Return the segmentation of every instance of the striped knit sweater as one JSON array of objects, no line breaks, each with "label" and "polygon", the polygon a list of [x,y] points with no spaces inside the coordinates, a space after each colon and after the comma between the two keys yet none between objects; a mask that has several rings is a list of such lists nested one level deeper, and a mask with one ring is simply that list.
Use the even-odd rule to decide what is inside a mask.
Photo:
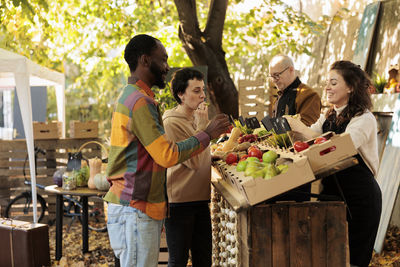
[{"label": "striped knit sweater", "polygon": [[165,190],[166,174],[166,168],[176,165],[198,154],[208,146],[210,139],[206,132],[201,132],[194,136],[180,142],[174,142],[167,139],[164,129],[160,112],[157,103],[154,99],[154,94],[144,82],[139,81],[134,85],[128,84],[122,91],[118,98],[112,120],[111,143],[106,174],[111,186],[104,198],[104,200],[112,203],[135,207],[156,220],[164,219],[166,212],[166,194]]}]

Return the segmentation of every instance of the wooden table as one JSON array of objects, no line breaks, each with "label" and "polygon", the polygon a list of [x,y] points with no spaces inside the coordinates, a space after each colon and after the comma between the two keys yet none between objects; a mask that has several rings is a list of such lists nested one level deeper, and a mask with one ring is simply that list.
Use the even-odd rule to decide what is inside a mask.
[{"label": "wooden table", "polygon": [[82,252],[84,253],[89,252],[88,239],[88,197],[93,196],[102,196],[107,192],[86,188],[88,187],[79,188],[72,190],[65,190],[60,187],[57,187],[57,185],[46,186],[45,190],[46,192],[56,194],[56,260],[61,259],[62,255],[62,232],[64,211],[63,210],[63,195],[79,196],[81,197],[82,211]]}]

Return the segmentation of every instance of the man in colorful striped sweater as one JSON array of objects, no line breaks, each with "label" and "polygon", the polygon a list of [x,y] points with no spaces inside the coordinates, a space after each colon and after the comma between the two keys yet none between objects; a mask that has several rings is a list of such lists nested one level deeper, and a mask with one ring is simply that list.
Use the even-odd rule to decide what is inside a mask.
[{"label": "man in colorful striped sweater", "polygon": [[116,256],[120,261],[121,266],[141,266],[146,267],[157,266],[161,230],[167,207],[165,187],[167,168],[182,162],[202,152],[209,144],[210,140],[216,138],[225,131],[229,125],[228,117],[221,113],[213,119],[205,130],[181,142],[172,142],[166,137],[159,108],[151,89],[154,85],[160,88],[165,88],[165,78],[169,68],[167,61],[168,57],[166,50],[159,40],[147,35],[143,34],[132,38],[126,47],[124,57],[130,68],[131,76],[119,96],[113,114],[111,136],[111,145],[108,162],[107,176],[111,186],[104,198],[108,203],[108,221],[107,225],[110,242]]}]

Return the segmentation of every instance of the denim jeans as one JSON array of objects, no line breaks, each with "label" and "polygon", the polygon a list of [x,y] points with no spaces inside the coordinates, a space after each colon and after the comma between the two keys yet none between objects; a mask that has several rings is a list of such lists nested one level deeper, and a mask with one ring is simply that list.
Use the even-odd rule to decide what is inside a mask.
[{"label": "denim jeans", "polygon": [[170,207],[170,217],[166,218],[165,225],[169,256],[168,267],[186,267],[188,260],[189,250],[191,251],[193,267],[211,267],[212,245],[212,238],[210,213],[208,203],[203,203],[199,205],[181,206],[174,206]]},{"label": "denim jeans", "polygon": [[163,221],[164,220],[154,220],[141,211],[131,207],[108,203],[108,217],[107,226],[110,244],[117,258],[119,258],[121,267],[133,266],[138,267],[156,267],[158,264],[158,259],[160,243],[160,237]]}]

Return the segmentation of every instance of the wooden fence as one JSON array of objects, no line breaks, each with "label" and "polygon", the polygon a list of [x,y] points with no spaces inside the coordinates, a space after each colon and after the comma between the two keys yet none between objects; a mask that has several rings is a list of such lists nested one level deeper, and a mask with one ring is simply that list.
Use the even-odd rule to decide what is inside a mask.
[{"label": "wooden fence", "polygon": [[[26,141],[24,140],[0,140],[0,210],[1,216],[4,216],[5,209],[10,200],[23,191],[30,190],[30,188],[24,184],[24,171],[25,169],[26,178],[30,179],[29,161],[27,158],[27,150]],[[68,158],[68,152],[75,152],[84,144],[89,141],[97,140],[99,139],[49,139],[47,140],[35,140],[34,145],[42,150],[45,153],[37,153],[37,172],[36,179],[37,183],[45,186],[53,184],[53,174],[58,169],[66,167]],[[87,145],[82,149],[82,153],[85,158],[101,157],[101,146],[92,143]],[[42,195],[47,202],[49,210],[49,217],[53,219],[55,211],[55,196],[49,195],[42,190],[38,189],[38,193]]]}]

